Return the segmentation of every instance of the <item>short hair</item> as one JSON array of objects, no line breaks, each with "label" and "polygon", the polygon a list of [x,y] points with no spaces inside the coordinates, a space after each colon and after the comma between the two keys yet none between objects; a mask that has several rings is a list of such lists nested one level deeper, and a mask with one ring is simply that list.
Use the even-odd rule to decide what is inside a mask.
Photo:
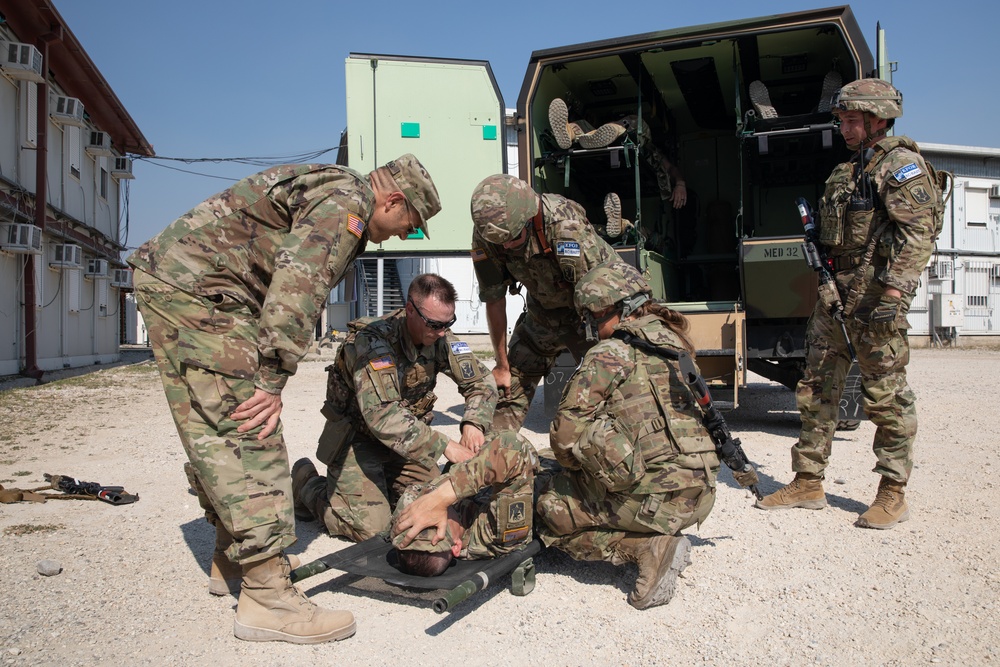
[{"label": "short hair", "polygon": [[439,576],[447,570],[454,558],[450,550],[446,550],[434,552],[411,550],[397,549],[399,568],[403,573],[425,577]]},{"label": "short hair", "polygon": [[454,305],[458,297],[456,289],[450,281],[436,274],[430,273],[425,273],[417,276],[411,281],[407,293],[408,298],[416,300],[416,298],[423,299],[433,296],[446,305]]},{"label": "short hair", "polygon": [[402,192],[398,184],[386,166],[382,166],[369,173],[369,177],[379,190],[387,194],[394,192]]}]

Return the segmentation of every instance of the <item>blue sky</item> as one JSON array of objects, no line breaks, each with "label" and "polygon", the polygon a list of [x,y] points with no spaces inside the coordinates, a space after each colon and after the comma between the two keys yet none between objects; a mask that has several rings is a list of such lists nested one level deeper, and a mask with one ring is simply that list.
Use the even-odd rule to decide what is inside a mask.
[{"label": "blue sky", "polygon": [[[633,0],[626,3],[581,1],[520,3],[309,0],[242,0],[139,2],[132,0],[55,0],[57,8],[159,155],[186,158],[296,155],[336,147],[345,124],[344,59],[352,52],[489,60],[508,108],[515,106],[531,51],[651,31],[829,6],[833,2],[770,2]],[[997,108],[996,31],[1000,21],[1000,4],[962,0],[947,2],[885,0],[853,4],[853,11],[873,52],[876,22],[886,29],[889,58],[899,63],[893,81],[904,94],[904,114],[896,130],[919,141],[1000,148]],[[131,184],[128,247],[136,247],[200,201],[261,167],[226,163],[165,163],[176,169],[138,161]],[[333,150],[316,161],[335,161]],[[182,173],[177,168],[213,176]]]}]

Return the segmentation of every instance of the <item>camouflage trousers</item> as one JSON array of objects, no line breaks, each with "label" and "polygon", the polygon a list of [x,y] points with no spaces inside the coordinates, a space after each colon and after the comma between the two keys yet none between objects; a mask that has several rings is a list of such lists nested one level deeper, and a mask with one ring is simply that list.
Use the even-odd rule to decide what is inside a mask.
[{"label": "camouflage trousers", "polygon": [[[917,429],[915,395],[907,383],[905,367],[909,360],[907,331],[900,329],[888,337],[873,335],[866,321],[852,318],[847,320],[848,333],[856,349],[862,384],[862,404],[867,416],[877,427],[872,447],[878,462],[873,471],[897,482],[907,483],[913,465],[913,447]],[[793,471],[822,475],[828,463],[846,377],[852,364],[839,326],[819,303],[807,327],[807,368],[796,389],[796,398],[802,424],[799,440],[791,450]]]},{"label": "camouflage trousers", "polygon": [[592,344],[586,341],[576,316],[567,309],[560,309],[561,317],[545,318],[530,311],[523,313],[514,328],[508,346],[508,360],[511,371],[511,385],[509,391],[500,397],[495,411],[492,432],[519,431],[525,419],[539,382],[548,375],[560,353],[569,350],[578,364]]},{"label": "camouflage trousers", "polygon": [[521,548],[533,539],[533,489],[535,472],[539,464],[534,446],[523,437],[512,431],[505,431],[489,442],[471,459],[452,466],[444,479],[451,481],[458,496],[467,498],[455,504],[462,524],[465,528],[461,557],[471,559],[487,559],[501,556]]},{"label": "camouflage trousers", "polygon": [[218,302],[183,292],[137,269],[134,273],[135,299],[144,319],[169,406],[183,446],[195,473],[192,479],[207,520],[214,525],[222,525],[235,539],[226,554],[235,562],[246,563],[267,559],[295,542],[290,473],[281,425],[267,439],[257,440],[261,428],[238,434],[238,423],[228,417],[236,407],[255,393],[253,380],[257,367],[257,323],[248,308],[225,297]]},{"label": "camouflage trousers", "polygon": [[[408,486],[427,482],[438,477],[440,472],[436,467],[430,470],[399,455],[381,443],[362,437],[345,444],[327,467],[327,477],[314,477],[306,483],[301,492],[301,501],[317,518],[321,518],[330,535],[344,537],[360,543],[388,529],[396,502]],[[333,427],[329,421],[320,439],[322,450],[324,438],[335,438],[339,435],[328,431]]]},{"label": "camouflage trousers", "polygon": [[654,471],[654,474],[665,474],[681,486],[675,490],[649,494],[633,493],[612,493],[591,476],[579,470],[565,470],[552,476],[541,491],[535,507],[539,518],[538,535],[545,545],[558,548],[577,560],[621,562],[615,549],[619,542],[631,533],[675,535],[685,528],[703,522],[710,513],[715,501],[714,472],[711,476],[704,470],[692,470],[670,466],[668,470]]}]

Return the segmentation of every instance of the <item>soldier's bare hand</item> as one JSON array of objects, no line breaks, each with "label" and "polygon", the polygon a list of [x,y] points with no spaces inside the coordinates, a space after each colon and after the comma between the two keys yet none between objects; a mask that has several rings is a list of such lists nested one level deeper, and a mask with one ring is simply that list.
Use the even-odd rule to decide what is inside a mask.
[{"label": "soldier's bare hand", "polygon": [[510,395],[511,375],[509,368],[505,368],[495,367],[492,371],[492,373],[496,382],[498,391],[501,397],[507,397]]},{"label": "soldier's bare hand", "polygon": [[393,536],[406,532],[406,536],[401,546],[406,547],[423,530],[430,527],[436,527],[436,534],[431,543],[435,544],[445,537],[448,519],[448,509],[457,499],[452,483],[444,483],[435,489],[422,495],[404,508],[395,522],[393,529]]},{"label": "soldier's bare hand", "polygon": [[271,394],[257,387],[252,397],[238,406],[230,416],[235,421],[247,420],[237,428],[237,432],[244,433],[264,425],[257,439],[262,440],[272,434],[277,427],[282,407],[281,394]]},{"label": "soldier's bare hand", "polygon": [[474,453],[469,449],[461,444],[450,440],[444,452],[444,455],[447,460],[453,463],[460,463],[473,457]]},{"label": "soldier's bare hand", "polygon": [[485,443],[485,437],[483,432],[473,424],[467,423],[462,426],[462,435],[460,440],[460,444],[475,454],[479,452]]}]

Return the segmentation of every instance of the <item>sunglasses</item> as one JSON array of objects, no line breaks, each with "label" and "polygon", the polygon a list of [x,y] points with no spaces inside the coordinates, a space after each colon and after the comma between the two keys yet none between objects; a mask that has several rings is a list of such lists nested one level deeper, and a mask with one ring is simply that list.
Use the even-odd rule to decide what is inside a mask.
[{"label": "sunglasses", "polygon": [[453,325],[458,319],[454,316],[447,322],[443,322],[427,318],[421,311],[412,298],[408,298],[409,303],[412,304],[416,312],[420,317],[428,328],[435,331],[439,331],[447,328]]}]

